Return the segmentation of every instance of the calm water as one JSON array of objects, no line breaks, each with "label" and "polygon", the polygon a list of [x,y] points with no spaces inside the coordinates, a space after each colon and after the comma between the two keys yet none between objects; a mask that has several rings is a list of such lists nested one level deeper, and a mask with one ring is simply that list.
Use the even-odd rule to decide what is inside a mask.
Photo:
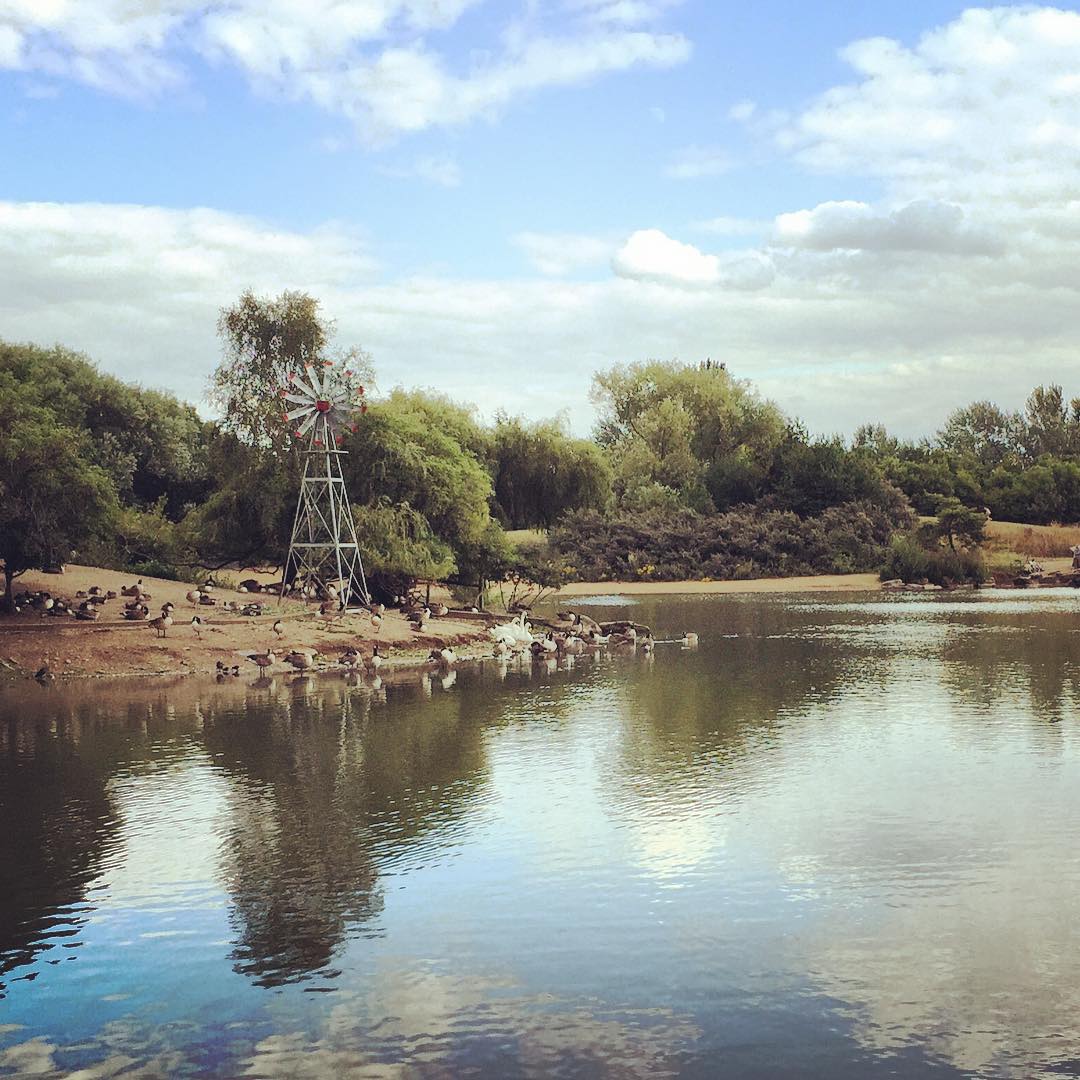
[{"label": "calm water", "polygon": [[658,647],[655,659],[623,654],[564,668],[486,664],[438,678],[372,687],[335,678],[228,684],[22,685],[0,690],[0,1075],[338,1077],[693,1077],[1080,1076],[1080,594],[1046,592],[947,598],[672,598],[617,609],[667,635],[696,628],[702,648]]}]

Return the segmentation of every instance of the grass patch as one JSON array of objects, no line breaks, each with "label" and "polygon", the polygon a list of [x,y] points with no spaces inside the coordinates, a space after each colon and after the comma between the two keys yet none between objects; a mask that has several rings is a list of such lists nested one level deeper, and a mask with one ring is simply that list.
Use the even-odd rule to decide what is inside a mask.
[{"label": "grass patch", "polygon": [[1011,552],[1023,556],[1037,558],[1070,557],[1070,547],[1080,544],[1080,525],[1028,525],[1016,523],[990,521],[987,526],[988,543],[993,549]]}]

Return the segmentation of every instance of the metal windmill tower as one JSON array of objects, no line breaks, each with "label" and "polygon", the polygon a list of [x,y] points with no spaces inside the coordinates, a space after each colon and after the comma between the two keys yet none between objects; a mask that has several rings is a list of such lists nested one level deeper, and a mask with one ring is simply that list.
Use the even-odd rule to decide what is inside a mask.
[{"label": "metal windmill tower", "polygon": [[313,587],[319,594],[336,595],[343,609],[358,602],[367,605],[370,599],[341,466],[342,429],[356,431],[355,413],[368,411],[363,401],[364,387],[351,384],[349,371],[338,372],[328,360],[320,370],[307,364],[303,377],[291,373],[288,385],[279,391],[286,408],[285,417],[297,439],[308,438],[304,469],[282,587],[282,597],[288,581],[297,580],[305,590]]}]

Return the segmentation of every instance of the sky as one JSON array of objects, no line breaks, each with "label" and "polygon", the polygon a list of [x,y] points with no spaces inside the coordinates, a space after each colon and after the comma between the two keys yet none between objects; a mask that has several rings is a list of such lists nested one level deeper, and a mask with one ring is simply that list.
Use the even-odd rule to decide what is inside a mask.
[{"label": "sky", "polygon": [[560,415],[582,436],[593,426],[590,381],[595,371],[642,360],[721,361],[818,434],[850,433],[867,421],[912,438],[934,433],[951,410],[979,398],[1017,408],[1035,384],[1056,381],[1078,395],[1080,314],[1080,10],[1020,5],[976,9],[953,3],[629,0],[0,0],[0,338],[80,349],[106,371],[203,405],[209,375],[222,356],[216,316],[248,287],[265,296],[296,288],[318,297],[342,347],[359,345],[371,354],[383,392],[397,385],[431,387],[492,417],[499,410],[536,419]]}]

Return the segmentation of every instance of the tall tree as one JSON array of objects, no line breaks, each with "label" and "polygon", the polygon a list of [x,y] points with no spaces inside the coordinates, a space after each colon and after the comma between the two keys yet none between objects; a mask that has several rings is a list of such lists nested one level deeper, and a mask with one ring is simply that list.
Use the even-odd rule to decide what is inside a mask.
[{"label": "tall tree", "polygon": [[[217,323],[225,355],[212,376],[210,398],[223,412],[223,426],[254,446],[275,450],[286,447],[290,435],[281,421],[279,389],[285,385],[290,374],[300,374],[306,364],[315,364],[327,359],[334,330],[333,322],[320,313],[318,300],[300,291],[286,291],[276,298],[258,297],[249,289],[230,307],[223,309]],[[373,379],[370,357],[358,346],[336,353],[334,359],[349,369],[361,382]]]},{"label": "tall tree", "polygon": [[0,557],[4,564],[4,608],[13,610],[12,580],[26,570],[45,567],[68,560],[73,549],[104,532],[116,505],[115,491],[105,471],[85,457],[86,441],[82,433],[58,424],[54,415],[35,403],[31,394],[9,377],[0,377],[0,461]]}]

